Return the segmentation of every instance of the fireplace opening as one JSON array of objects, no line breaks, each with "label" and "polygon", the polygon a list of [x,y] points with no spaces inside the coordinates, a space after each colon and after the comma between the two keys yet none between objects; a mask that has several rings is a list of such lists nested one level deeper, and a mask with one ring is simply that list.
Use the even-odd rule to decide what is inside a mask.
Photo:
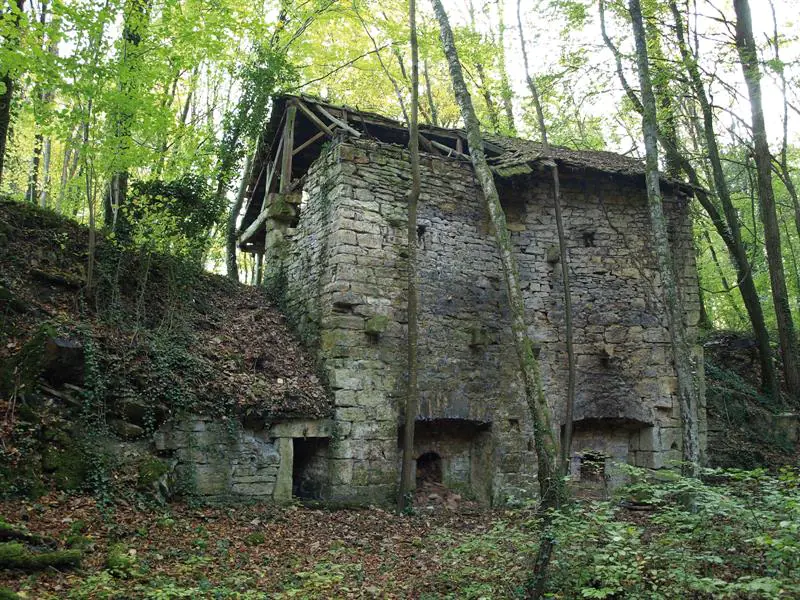
[{"label": "fireplace opening", "polygon": [[416,479],[418,485],[422,483],[442,483],[443,479],[442,468],[442,460],[439,454],[432,452],[426,452],[417,458]]}]

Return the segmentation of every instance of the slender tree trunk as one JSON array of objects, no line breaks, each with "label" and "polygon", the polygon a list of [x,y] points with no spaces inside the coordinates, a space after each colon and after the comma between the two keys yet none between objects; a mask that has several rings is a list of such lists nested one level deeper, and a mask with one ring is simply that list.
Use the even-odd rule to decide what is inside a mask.
[{"label": "slender tree trunk", "polygon": [[427,60],[424,60],[423,71],[425,82],[427,100],[429,111],[431,117],[432,125],[439,127],[438,111],[434,101],[430,79],[429,77],[428,64]]},{"label": "slender tree trunk", "polygon": [[703,231],[704,238],[707,242],[712,261],[716,268],[726,297],[740,322],[745,322],[745,319],[739,307],[736,303],[732,294],[733,290],[725,274],[724,270],[715,250],[711,237],[707,230]]},{"label": "slender tree trunk", "polygon": [[504,0],[497,0],[498,12],[498,45],[500,54],[499,59],[501,81],[500,79],[502,104],[506,119],[507,128],[510,135],[515,136],[517,135],[513,109],[513,91],[509,79],[506,61],[505,40]]},{"label": "slender tree trunk", "polygon": [[65,195],[69,171],[71,153],[71,149],[68,140],[64,145],[64,153],[62,161],[61,173],[59,183],[59,190],[55,205],[55,211],[60,212],[63,199]]},{"label": "slender tree trunk", "polygon": [[40,168],[43,140],[43,136],[38,132],[34,138],[33,154],[31,160],[31,169],[29,175],[28,185],[25,197],[25,201],[34,204],[38,201],[38,183]]},{"label": "slender tree trunk", "polygon": [[255,256],[255,280],[250,282],[252,286],[253,284],[257,287],[261,287],[263,282],[264,267],[263,269],[264,252],[258,252]]},{"label": "slender tree trunk", "polygon": [[237,228],[237,221],[243,205],[245,196],[250,178],[250,173],[255,154],[253,156],[248,155],[246,159],[239,188],[234,203],[231,208],[227,218],[226,239],[226,268],[228,278],[238,282],[239,281],[236,255],[238,231]]},{"label": "slender tree trunk", "polygon": [[[125,13],[122,36],[123,44],[121,62],[127,64],[126,73],[120,75],[119,90],[124,97],[131,97],[134,93],[135,76],[136,50],[140,44],[148,20],[149,0],[126,0]],[[124,210],[127,202],[129,175],[127,167],[123,164],[122,168],[118,168],[112,175],[104,203],[104,226],[114,232],[125,221]],[[124,156],[130,145],[129,138],[134,115],[127,106],[118,111],[114,118],[115,136],[117,140],[117,154],[122,156],[123,163],[128,159]]]},{"label": "slender tree trunk", "polygon": [[524,303],[513,245],[490,167],[486,159],[479,124],[464,77],[447,15],[440,0],[433,0],[434,10],[440,25],[441,40],[448,63],[454,92],[463,118],[472,162],[476,177],[482,189],[489,217],[495,231],[495,239],[499,253],[510,306],[512,333],[523,379],[526,398],[533,423],[535,436],[534,443],[538,466],[538,477],[542,506],[546,507],[555,506],[563,495],[563,482],[557,473],[556,460],[557,451],[551,424],[550,410],[545,399],[538,362],[534,354],[532,341],[528,334],[528,326],[525,318]]},{"label": "slender tree trunk", "polygon": [[[572,322],[572,310],[568,254],[564,230],[560,190],[560,180],[558,166],[554,159],[550,158],[553,183],[554,205],[559,246],[561,271],[564,290],[565,330],[565,338],[567,354],[567,368],[568,374],[563,435],[561,442],[560,463],[560,472],[562,476],[567,476],[569,469],[573,428],[576,376],[576,367],[574,349],[574,336]],[[525,37],[521,14],[521,0],[517,1],[517,16],[526,81],[533,100],[540,134],[542,141],[544,155],[550,157],[550,148],[545,120],[538,90],[529,70],[529,64]]]},{"label": "slender tree trunk", "polygon": [[650,80],[646,38],[639,0],[629,0],[629,9],[632,19],[643,108],[644,112],[642,121],[646,154],[646,181],[650,220],[666,304],[668,324],[678,384],[678,395],[682,424],[682,452],[684,473],[690,476],[697,476],[699,472],[700,455],[698,425],[698,404],[689,344],[683,322],[683,313],[678,290],[678,284],[673,265],[660,187],[660,176],[658,166],[658,126],[655,97]]},{"label": "slender tree trunk", "polygon": [[408,206],[407,244],[408,256],[407,280],[408,294],[407,304],[408,322],[407,350],[408,380],[404,416],[404,429],[400,493],[398,497],[398,510],[402,511],[411,507],[414,485],[414,446],[416,417],[418,410],[418,372],[417,355],[418,333],[417,255],[417,211],[421,188],[418,117],[419,109],[419,64],[415,0],[409,0],[409,14],[411,57],[411,103],[409,111],[409,156],[412,181]]},{"label": "slender tree trunk", "polygon": [[39,205],[43,208],[47,208],[48,202],[48,197],[50,189],[50,174],[51,152],[51,140],[49,137],[45,139],[43,147],[42,170],[42,175],[43,173],[41,190],[39,193]]},{"label": "slender tree trunk", "polygon": [[500,132],[500,124],[499,111],[489,88],[485,71],[482,63],[476,63],[475,67],[478,75],[479,89],[486,105],[488,115],[492,130],[495,134]]},{"label": "slender tree trunk", "polygon": [[[669,137],[659,132],[659,140],[667,153],[681,168],[695,188],[698,200],[709,215],[718,233],[726,245],[740,281],[739,289],[758,344],[763,392],[769,395],[778,392],[777,374],[773,360],[769,337],[759,296],[754,283],[752,265],[741,237],[741,226],[738,214],[732,203],[722,168],[713,127],[713,114],[694,60],[684,42],[682,19],[671,1],[671,8],[676,18],[676,33],[684,64],[689,73],[691,82],[700,103],[705,124],[704,132],[707,144],[707,153],[713,166],[716,195],[723,206],[724,218],[704,188],[693,165],[671,142]],[[616,71],[627,96],[638,113],[643,115],[643,108],[640,100],[628,83],[622,65],[622,55],[606,34],[604,0],[599,0],[599,8],[601,31],[605,43],[615,57]]]},{"label": "slender tree trunk", "polygon": [[[12,107],[15,85],[15,81],[10,71],[4,70],[1,80],[4,88],[0,99],[0,185],[2,185],[5,159],[7,147],[7,143],[11,121]],[[24,7],[24,0],[16,0],[16,10],[15,15],[12,20],[15,30],[19,25],[19,16],[23,13]],[[3,40],[4,45],[9,41]]]},{"label": "slender tree trunk", "polygon": [[758,196],[765,240],[773,301],[776,316],[786,387],[792,395],[800,395],[800,367],[798,363],[797,344],[784,273],[779,227],[772,184],[771,155],[768,144],[761,97],[760,72],[757,49],[753,37],[749,2],[745,0],[734,0],[734,8],[736,15],[736,44],[750,99],[755,161],[757,172]]}]

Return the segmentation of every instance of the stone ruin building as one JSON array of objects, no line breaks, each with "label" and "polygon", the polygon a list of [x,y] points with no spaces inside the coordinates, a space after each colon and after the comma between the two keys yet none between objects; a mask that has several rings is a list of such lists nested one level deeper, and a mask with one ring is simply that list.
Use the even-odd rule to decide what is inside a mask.
[{"label": "stone ruin building", "polygon": [[[268,448],[281,475],[267,493],[250,483],[251,496],[284,499],[290,496],[361,502],[384,502],[395,494],[399,480],[406,352],[407,200],[410,182],[406,126],[390,119],[306,97],[276,97],[271,121],[261,141],[248,188],[249,201],[241,228],[240,248],[263,257],[265,283],[327,376],[333,403],[331,419],[268,424],[258,443]],[[419,325],[419,406],[415,429],[416,472],[489,504],[537,493],[533,433],[511,337],[507,303],[498,256],[463,130],[421,127],[422,185],[418,224]],[[572,472],[575,481],[602,480],[611,461],[659,469],[680,458],[681,435],[676,383],[658,273],[649,227],[642,163],[614,153],[551,149],[560,170],[573,299],[577,377]],[[562,428],[567,376],[562,285],[550,173],[537,142],[488,135],[485,144],[516,248],[526,306],[541,366],[546,395]],[[689,209],[690,187],[664,179],[665,206],[689,339],[695,341],[699,302]],[[701,440],[705,442],[705,404],[700,405]],[[697,345],[698,381],[702,381],[702,353]]]}]

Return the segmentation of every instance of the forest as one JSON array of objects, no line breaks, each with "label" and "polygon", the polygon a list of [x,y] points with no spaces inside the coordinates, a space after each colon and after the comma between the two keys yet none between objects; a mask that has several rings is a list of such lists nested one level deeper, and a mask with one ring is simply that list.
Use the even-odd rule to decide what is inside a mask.
[{"label": "forest", "polygon": [[[794,0],[4,0],[0,10],[0,590],[2,598],[791,598],[800,596],[800,150],[800,25]],[[495,259],[486,284],[474,273],[466,278],[502,296],[502,324],[463,327],[466,349],[436,347],[430,311],[431,209],[458,203],[432,196],[431,180],[466,167],[480,210]],[[581,256],[605,256],[607,239],[576,228],[575,177],[605,190],[637,185],[647,258],[632,257],[630,303],[657,314],[630,324],[585,299]],[[668,376],[652,367],[657,420],[620,413],[598,417],[584,406],[592,390],[586,337],[593,323],[600,333],[596,373],[631,367],[634,343],[663,358]],[[456,362],[493,370],[497,346],[521,411],[480,417],[436,411],[430,386]],[[554,340],[541,328],[522,240],[532,248],[507,194],[535,181],[552,204],[545,247]],[[376,182],[371,196],[352,182],[315,184],[334,157],[353,164],[353,178],[398,168],[396,183]],[[370,290],[363,264],[397,268],[392,302]],[[626,461],[590,449],[593,428],[614,440],[624,436]],[[311,199],[354,231],[311,230]],[[329,316],[314,305],[340,273],[353,273],[349,288],[333,289]],[[455,370],[461,393],[491,393]],[[681,253],[675,221],[685,217],[689,254]],[[337,242],[372,258],[335,259]],[[503,444],[521,431],[528,436],[511,458]],[[450,319],[461,297],[433,301]],[[312,231],[310,248],[278,244]],[[612,226],[611,240],[639,234]],[[630,249],[610,249],[612,259],[626,261]],[[347,213],[352,198],[363,202],[364,212]],[[402,196],[400,217],[385,207]],[[322,282],[328,260],[339,260]]]}]

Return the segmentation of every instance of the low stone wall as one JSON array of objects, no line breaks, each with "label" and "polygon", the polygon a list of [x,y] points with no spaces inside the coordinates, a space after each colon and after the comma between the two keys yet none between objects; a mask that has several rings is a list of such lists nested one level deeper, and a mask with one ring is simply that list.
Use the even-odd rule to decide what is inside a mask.
[{"label": "low stone wall", "polygon": [[329,421],[290,421],[247,428],[235,420],[222,421],[211,417],[193,415],[164,425],[155,433],[154,442],[157,453],[176,460],[175,475],[179,490],[210,502],[225,501],[268,501],[285,502],[291,500],[293,483],[293,446],[295,438],[327,438],[332,428]]}]

